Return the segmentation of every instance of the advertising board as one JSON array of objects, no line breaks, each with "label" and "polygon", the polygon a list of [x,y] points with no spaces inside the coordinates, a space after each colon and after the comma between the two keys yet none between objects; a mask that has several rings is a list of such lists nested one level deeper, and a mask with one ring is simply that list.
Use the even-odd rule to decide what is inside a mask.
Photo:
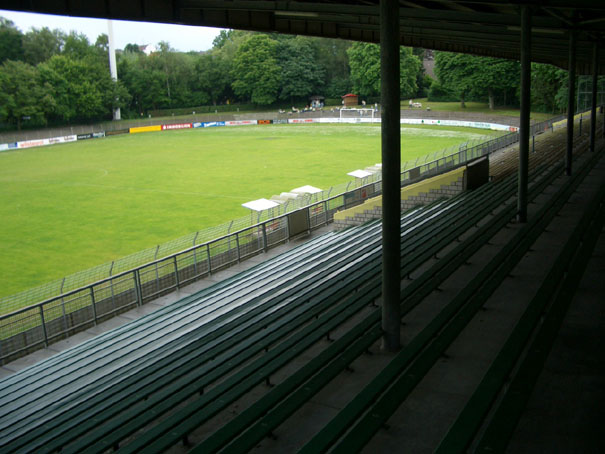
[{"label": "advertising board", "polygon": [[192,123],[179,123],[177,124],[165,124],[161,126],[162,131],[163,130],[171,130],[184,129],[188,129],[193,127]]},{"label": "advertising board", "polygon": [[257,124],[257,120],[236,120],[234,121],[226,121],[225,124],[227,126],[231,126],[250,125],[255,125]]},{"label": "advertising board", "polygon": [[160,131],[162,130],[162,125],[154,125],[152,126],[147,126],[130,128],[129,131],[131,134],[147,132]]},{"label": "advertising board", "polygon": [[296,119],[288,119],[288,122],[293,124],[308,123],[313,123],[318,122],[318,120],[313,118],[306,118],[302,119],[298,118]]}]

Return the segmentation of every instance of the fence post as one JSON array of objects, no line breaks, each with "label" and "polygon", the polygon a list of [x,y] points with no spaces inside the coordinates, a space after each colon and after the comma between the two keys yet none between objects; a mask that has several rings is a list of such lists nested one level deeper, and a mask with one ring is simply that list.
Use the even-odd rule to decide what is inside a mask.
[{"label": "fence post", "polygon": [[328,225],[329,220],[328,215],[328,208],[327,201],[324,201],[323,203],[324,207],[325,225]]},{"label": "fence post", "polygon": [[94,324],[96,327],[97,323],[97,317],[95,300],[94,293],[94,287],[92,286],[90,286],[90,293],[92,307]]},{"label": "fence post", "polygon": [[[197,257],[196,255],[197,249],[196,247],[193,251],[194,265],[194,274],[197,275]],[[191,246],[195,246],[195,243],[197,239],[199,232],[200,231],[197,231],[193,241],[193,245]]]},{"label": "fence post", "polygon": [[[68,328],[67,321],[65,306],[64,298],[62,297],[61,300],[62,311],[64,327],[64,328],[67,333]],[[60,294],[62,295],[63,291],[64,285],[66,278],[64,277],[62,281],[61,286]]]},{"label": "fence post", "polygon": [[135,288],[135,292],[137,300],[137,306],[141,307],[143,303],[142,292],[141,284],[140,279],[140,268],[139,270],[138,268],[134,270],[134,276],[133,274]]},{"label": "fence post", "polygon": [[263,223],[262,225],[263,239],[263,249],[266,253],[268,249],[267,239],[266,224],[266,223]]},{"label": "fence post", "polygon": [[44,342],[45,346],[48,347],[48,338],[47,331],[44,318],[43,306],[41,305],[39,305],[39,309],[41,320],[42,330],[43,328]]},{"label": "fence post", "polygon": [[240,250],[239,238],[239,234],[237,231],[235,235],[236,243],[236,250],[237,262],[239,263],[241,259]]},{"label": "fence post", "polygon": [[180,284],[178,272],[177,256],[175,255],[174,254],[173,259],[175,272],[176,288],[178,289],[180,288]]},{"label": "fence post", "polygon": [[[156,287],[158,292],[160,291],[159,282],[159,275],[158,264],[159,263],[155,262],[156,282]],[[154,255],[154,261],[157,260],[157,256],[160,248],[160,245],[157,245],[156,251]]]},{"label": "fence post", "polygon": [[211,276],[212,272],[212,269],[210,253],[210,248],[209,243],[206,244],[207,248],[207,256],[208,268],[208,272]]}]

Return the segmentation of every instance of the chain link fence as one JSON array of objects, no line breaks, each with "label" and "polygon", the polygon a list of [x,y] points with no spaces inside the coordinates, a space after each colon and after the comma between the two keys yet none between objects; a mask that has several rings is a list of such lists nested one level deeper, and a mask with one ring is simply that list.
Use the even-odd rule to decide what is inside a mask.
[{"label": "chain link fence", "polygon": [[[291,215],[302,211],[307,223],[304,229],[308,231],[331,222],[336,211],[357,205],[381,193],[381,173],[377,172],[366,178],[337,185],[321,192],[288,202],[272,211],[266,210],[253,217],[248,216],[168,242],[109,263],[67,277],[61,280],[1,299],[0,306],[4,312],[14,311],[0,317],[0,362],[25,354],[165,294],[250,256],[262,252],[291,238]],[[431,154],[424,158],[403,163],[401,175],[402,186],[458,167],[476,158],[487,155],[517,142],[519,134],[515,132],[487,140],[474,140]],[[532,135],[553,128],[560,117],[532,126]]]}]

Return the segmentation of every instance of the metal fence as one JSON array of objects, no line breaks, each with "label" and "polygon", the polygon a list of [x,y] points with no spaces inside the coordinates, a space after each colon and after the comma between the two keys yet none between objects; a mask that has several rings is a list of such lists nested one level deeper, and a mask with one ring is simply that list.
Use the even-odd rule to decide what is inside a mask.
[{"label": "metal fence", "polygon": [[[66,291],[66,280],[28,293],[29,298],[46,295],[37,299],[42,302],[20,309],[0,317],[0,363],[35,350],[181,287],[214,272],[286,241],[290,238],[290,222],[294,213],[303,212],[307,222],[306,229],[311,230],[332,221],[335,211],[363,203],[366,199],[381,194],[381,174],[377,173],[365,179],[336,186],[299,202],[284,206],[279,213],[264,213],[251,223],[249,216],[220,227],[197,233],[129,257],[146,261],[125,270],[126,262],[115,262],[93,269],[103,276],[93,282],[84,282],[75,288],[79,278],[75,277],[68,285],[75,287]],[[480,143],[468,142],[458,146],[448,154],[444,151],[431,155],[423,160],[405,163],[401,173],[402,186],[458,167],[472,160],[508,146],[518,141],[518,133],[514,132]],[[553,127],[560,117],[532,126],[532,133],[538,133]],[[0,304],[15,303],[14,296],[2,300]],[[88,279],[96,274],[88,272]]]}]

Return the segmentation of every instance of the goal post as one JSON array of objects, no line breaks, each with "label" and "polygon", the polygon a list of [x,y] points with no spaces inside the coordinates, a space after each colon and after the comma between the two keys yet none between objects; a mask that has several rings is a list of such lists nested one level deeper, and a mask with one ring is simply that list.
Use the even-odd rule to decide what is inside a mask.
[{"label": "goal post", "polygon": [[355,123],[366,122],[373,123],[375,120],[375,112],[376,112],[374,108],[340,108],[340,122],[347,123]]}]

